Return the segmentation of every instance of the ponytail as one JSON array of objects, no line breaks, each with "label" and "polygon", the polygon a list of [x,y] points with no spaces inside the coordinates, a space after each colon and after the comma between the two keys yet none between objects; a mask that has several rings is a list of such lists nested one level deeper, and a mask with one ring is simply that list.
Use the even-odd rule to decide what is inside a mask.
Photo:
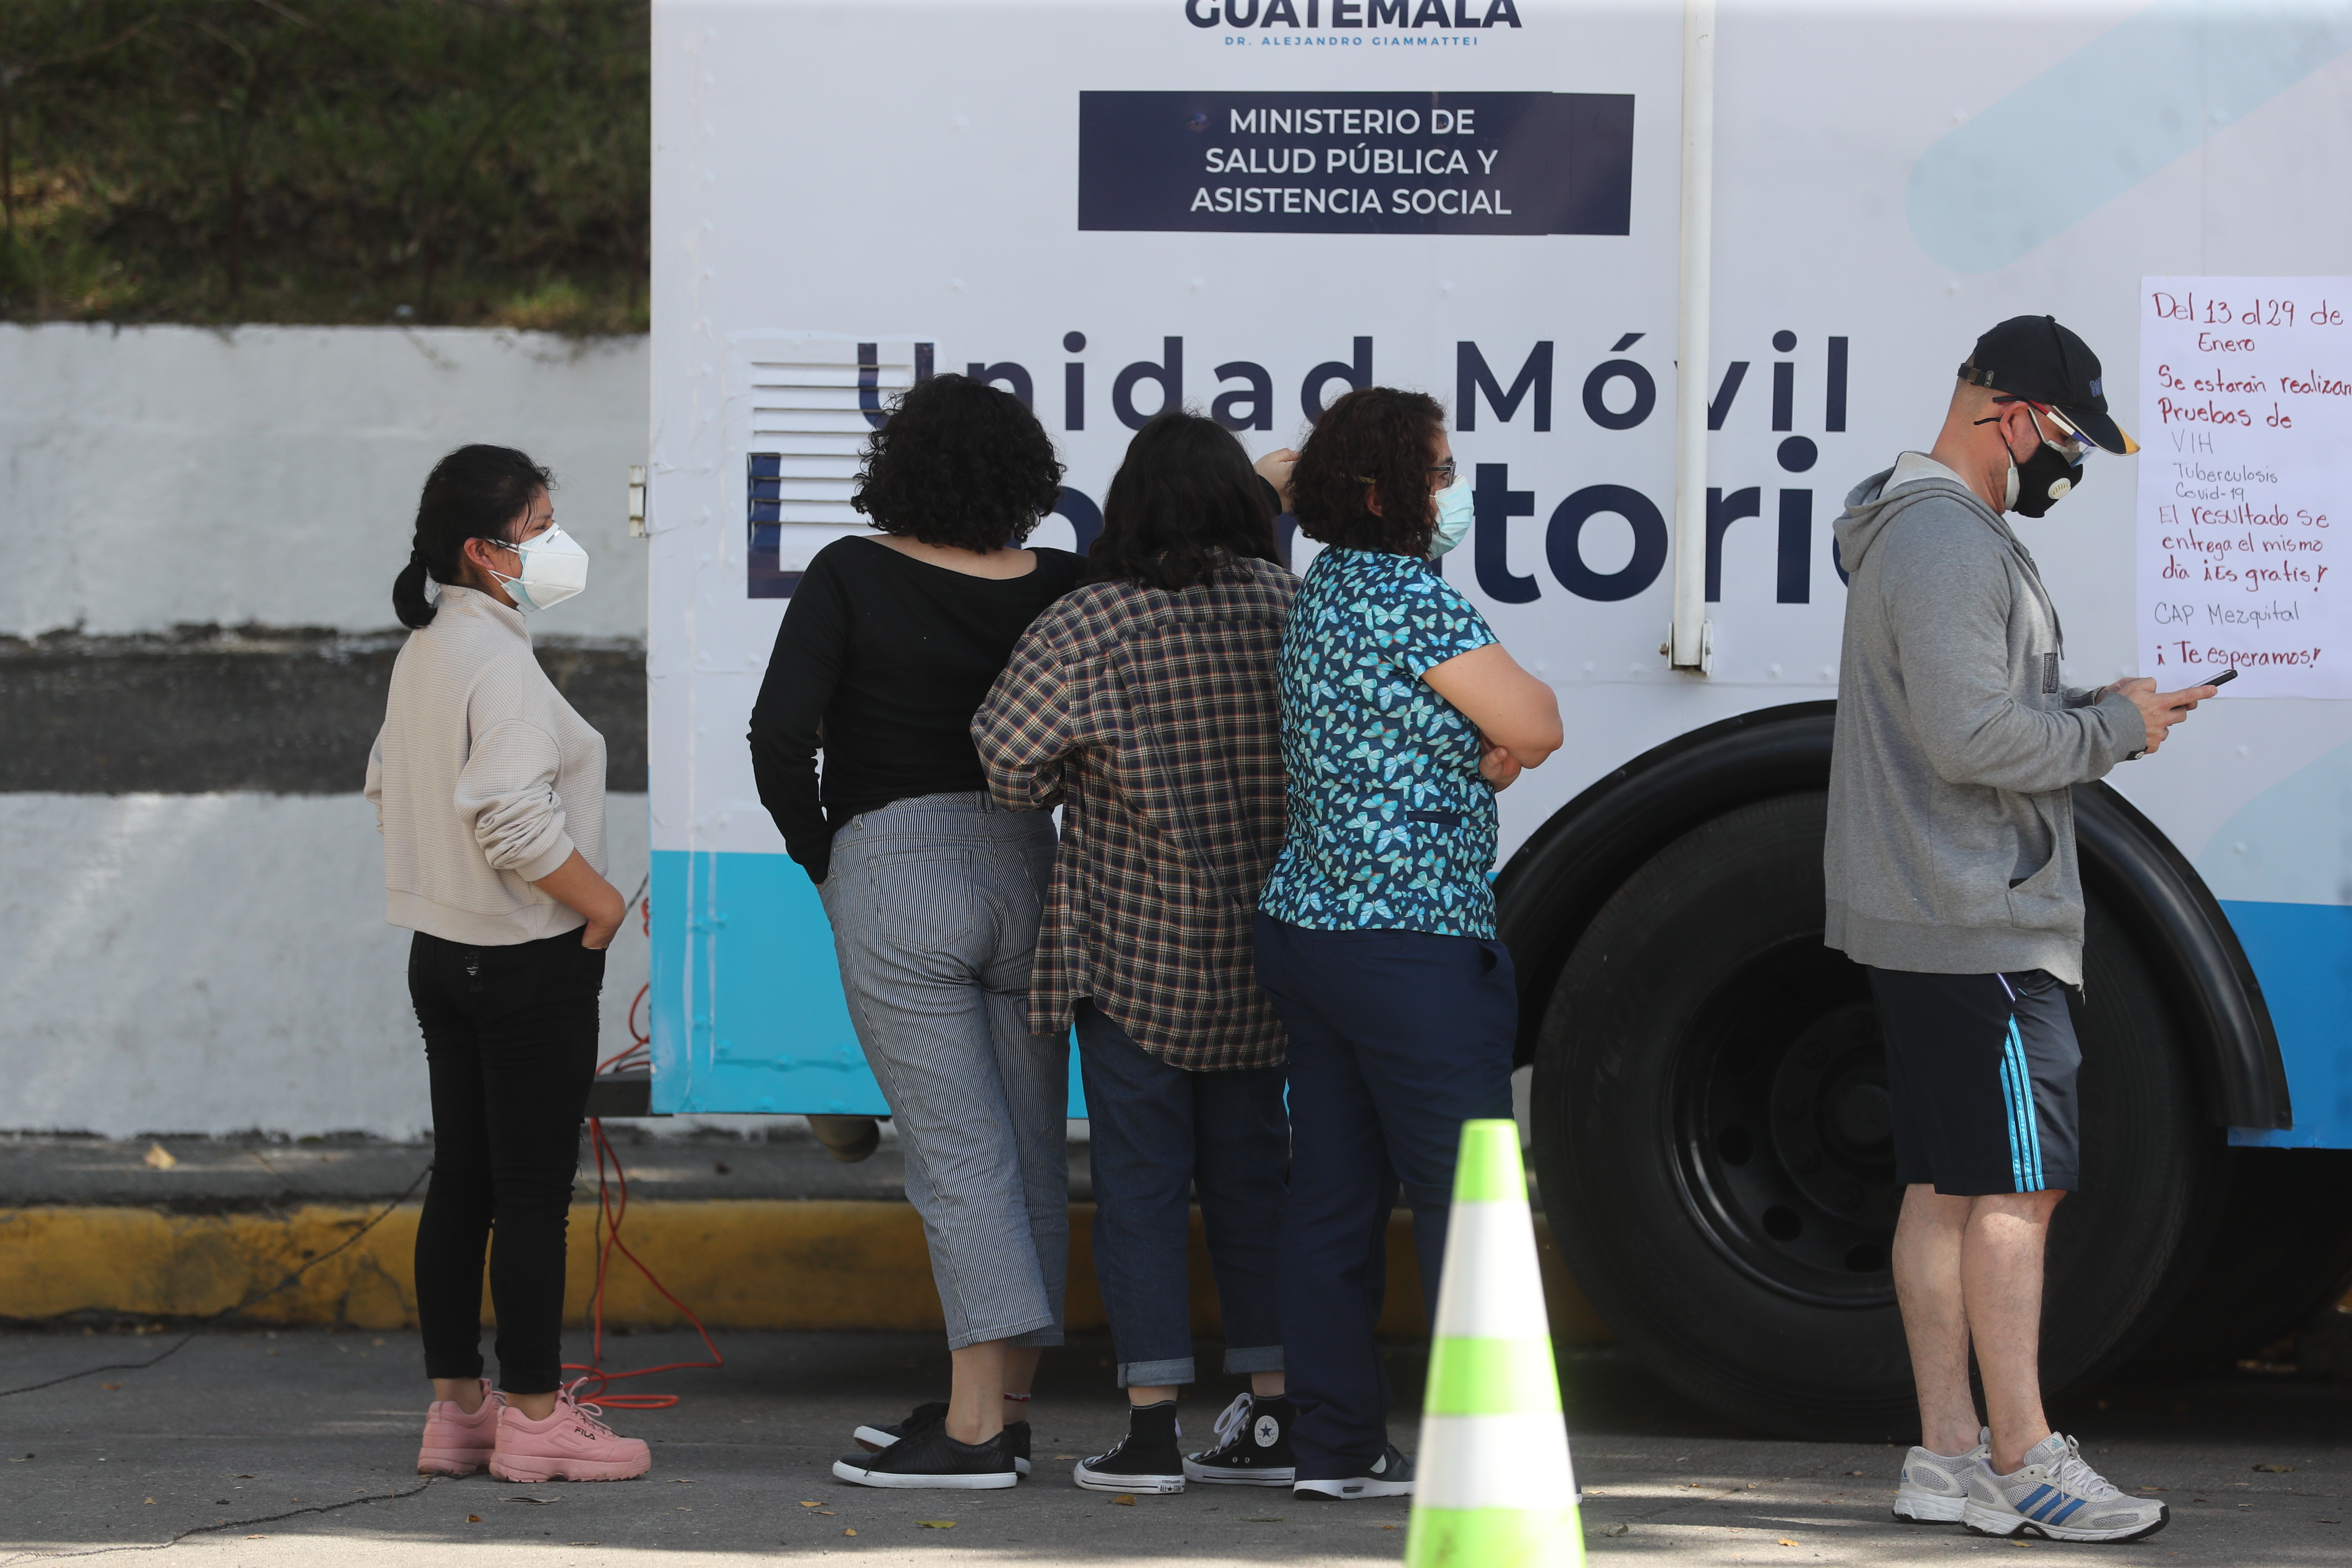
[{"label": "ponytail", "polygon": [[426,596],[425,584],[430,565],[421,548],[412,549],[410,561],[395,577],[392,597],[396,616],[403,625],[413,629],[429,625],[436,615],[436,606]]},{"label": "ponytail", "polygon": [[464,543],[474,537],[506,542],[518,520],[528,510],[536,496],[552,486],[551,473],[517,449],[472,444],[452,451],[436,463],[425,483],[416,513],[409,561],[395,576],[391,598],[401,624],[417,629],[432,623],[437,607],[426,595],[426,579],[446,585],[462,583]]}]

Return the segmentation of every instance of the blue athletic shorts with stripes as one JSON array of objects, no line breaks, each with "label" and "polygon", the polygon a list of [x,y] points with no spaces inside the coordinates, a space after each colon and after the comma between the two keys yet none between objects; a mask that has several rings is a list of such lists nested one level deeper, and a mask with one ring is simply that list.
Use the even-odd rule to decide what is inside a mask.
[{"label": "blue athletic shorts with stripes", "polygon": [[2042,970],[1990,974],[1945,974],[1870,968],[1868,973],[1881,1019],[1893,1115],[1897,1183],[1931,1184],[1939,1194],[1969,1196],[2076,1188],[2079,1175],[2078,1047],[2063,984]]}]

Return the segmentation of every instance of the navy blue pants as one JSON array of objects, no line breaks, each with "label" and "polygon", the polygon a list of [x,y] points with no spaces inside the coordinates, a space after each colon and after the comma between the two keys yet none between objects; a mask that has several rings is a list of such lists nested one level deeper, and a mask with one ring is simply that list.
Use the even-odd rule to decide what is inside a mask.
[{"label": "navy blue pants", "polygon": [[1256,974],[1288,1032],[1293,1172],[1284,1221],[1280,1298],[1288,1392],[1299,1413],[1292,1434],[1300,1480],[1359,1475],[1378,1460],[1386,1445],[1390,1393],[1374,1331],[1383,1299],[1386,1225],[1401,1187],[1411,1204],[1425,1307],[1434,1316],[1461,1126],[1469,1118],[1508,1118],[1517,1008],[1508,950],[1496,941],[1403,931],[1322,931],[1293,926],[1260,913],[1255,918]]},{"label": "navy blue pants", "polygon": [[1188,1260],[1192,1201],[1196,1193],[1219,1296],[1227,1374],[1280,1371],[1284,1363],[1276,1300],[1276,1252],[1289,1152],[1282,1068],[1194,1072],[1170,1066],[1146,1051],[1088,1000],[1079,1002],[1075,1019],[1090,1128],[1089,1157],[1096,1206],[1091,1233],[1095,1266],[1114,1340],[1118,1386],[1158,1387],[1195,1382]]}]

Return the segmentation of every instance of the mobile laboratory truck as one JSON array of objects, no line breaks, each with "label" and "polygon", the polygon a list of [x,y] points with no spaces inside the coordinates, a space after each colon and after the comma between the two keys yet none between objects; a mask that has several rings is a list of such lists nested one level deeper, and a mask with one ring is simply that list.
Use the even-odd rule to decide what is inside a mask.
[{"label": "mobile laboratory truck", "polygon": [[[2352,3],[1659,4],[1510,0],[656,0],[651,539],[652,1107],[660,1113],[884,1111],[848,1024],[820,903],[756,799],[743,735],[776,629],[803,563],[864,521],[848,503],[858,448],[897,388],[953,369],[1028,401],[1066,457],[1067,488],[1033,542],[1084,550],[1130,430],[1170,403],[1213,413],[1256,453],[1297,442],[1328,399],[1377,381],[1435,393],[1477,500],[1474,537],[1441,567],[1560,698],[1568,744],[1502,797],[1501,918],[1520,976],[1539,1188],[1573,1276],[1625,1346],[1698,1402],[1770,1430],[1881,1435],[1908,1420],[1909,1376],[1886,1257],[1896,1207],[1881,1051],[1862,973],[1821,942],[1824,801],[1844,589],[1830,531],[1849,488],[1934,438],[1958,364],[1981,330],[2016,313],[2055,313],[2102,355],[2109,403],[2145,450],[2093,458],[2082,485],[2042,521],[2018,521],[2065,617],[2067,684],[2146,673],[2171,690],[2233,664],[2242,674],[2154,755],[2074,792],[2090,921],[2082,1031],[2085,1180],[2055,1220],[2043,1360],[2053,1386],[2078,1384],[2132,1358],[2245,1355],[2345,1288],[2352,1237]],[[1283,530],[1296,570],[1316,546]]]}]

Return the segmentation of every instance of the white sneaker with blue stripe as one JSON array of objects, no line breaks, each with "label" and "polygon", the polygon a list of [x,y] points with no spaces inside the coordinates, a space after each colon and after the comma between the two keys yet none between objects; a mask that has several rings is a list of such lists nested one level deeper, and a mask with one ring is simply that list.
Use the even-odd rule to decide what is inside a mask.
[{"label": "white sneaker with blue stripe", "polygon": [[1979,1442],[1975,1447],[1959,1456],[1942,1456],[1917,1445],[1910,1448],[1903,1467],[1892,1513],[1899,1521],[1920,1523],[1946,1523],[1961,1521],[1967,1496],[1968,1473],[1983,1466],[1989,1454],[1990,1430],[1980,1428]]},{"label": "white sneaker with blue stripe", "polygon": [[2054,1433],[2027,1453],[2018,1471],[1996,1475],[1986,1463],[1969,1472],[1962,1522],[1970,1532],[2002,1537],[2031,1533],[2053,1542],[2120,1542],[2148,1537],[2168,1523],[2168,1508],[2159,1501],[2126,1496],[2081,1459],[2077,1440]]}]

